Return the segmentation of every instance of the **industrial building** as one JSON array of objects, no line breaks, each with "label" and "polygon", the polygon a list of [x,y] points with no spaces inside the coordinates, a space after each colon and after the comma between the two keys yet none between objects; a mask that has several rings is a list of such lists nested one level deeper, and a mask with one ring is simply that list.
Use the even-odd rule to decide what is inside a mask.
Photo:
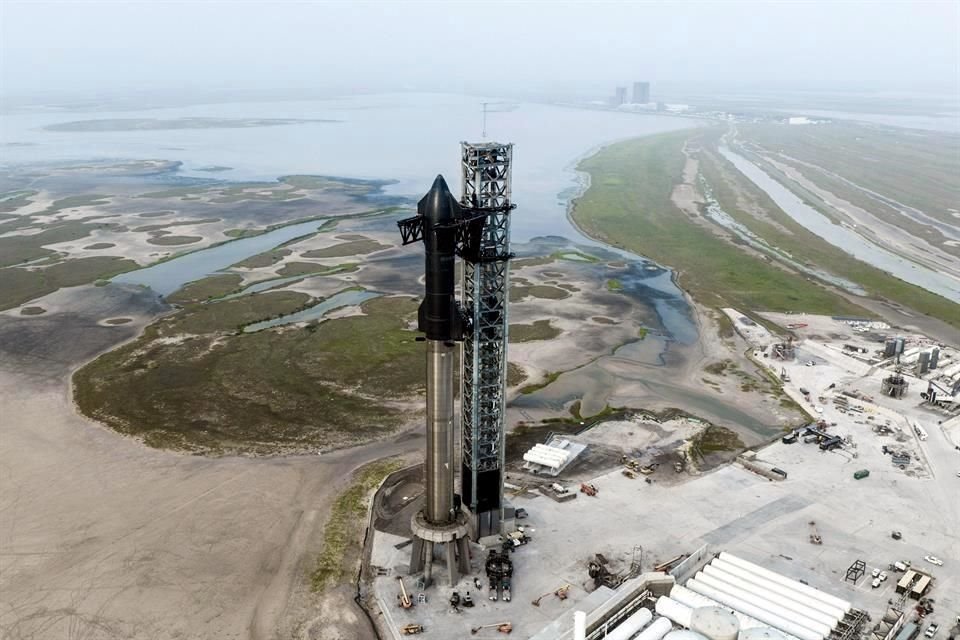
[{"label": "industrial building", "polygon": [[860,637],[867,616],[846,601],[726,552],[713,556],[682,586],[673,573],[682,576],[697,568],[680,565],[671,573],[648,573],[628,581],[615,591],[600,587],[583,605],[596,604],[590,611],[566,614],[534,636],[533,640],[843,640]]},{"label": "industrial building", "polygon": [[645,81],[638,81],[633,83],[633,91],[632,102],[635,104],[648,104],[650,101],[650,83]]}]

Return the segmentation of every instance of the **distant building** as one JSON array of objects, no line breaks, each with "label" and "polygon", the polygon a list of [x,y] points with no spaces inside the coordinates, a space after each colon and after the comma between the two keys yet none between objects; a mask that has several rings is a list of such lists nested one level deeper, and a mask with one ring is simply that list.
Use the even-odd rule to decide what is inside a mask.
[{"label": "distant building", "polygon": [[632,102],[636,104],[646,104],[650,102],[650,83],[643,81],[633,82],[633,98]]},{"label": "distant building", "polygon": [[794,117],[788,117],[788,124],[793,125],[801,125],[814,124],[814,121],[806,117],[802,116],[798,116]]},{"label": "distant building", "polygon": [[616,87],[613,102],[614,106],[619,106],[625,104],[627,101],[627,87]]}]

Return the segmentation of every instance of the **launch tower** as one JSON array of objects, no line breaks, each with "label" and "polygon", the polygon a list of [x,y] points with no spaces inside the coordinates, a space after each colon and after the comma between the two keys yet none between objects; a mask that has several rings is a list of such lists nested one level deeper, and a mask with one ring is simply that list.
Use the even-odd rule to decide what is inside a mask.
[{"label": "launch tower", "polygon": [[478,221],[472,232],[480,236],[470,243],[472,250],[459,252],[463,260],[462,303],[466,324],[463,339],[461,389],[461,497],[471,516],[471,529],[475,539],[499,533],[503,514],[504,429],[507,332],[508,271],[511,256],[509,248],[510,212],[516,207],[511,201],[513,143],[473,143],[461,142],[462,193],[460,203],[465,218]]}]

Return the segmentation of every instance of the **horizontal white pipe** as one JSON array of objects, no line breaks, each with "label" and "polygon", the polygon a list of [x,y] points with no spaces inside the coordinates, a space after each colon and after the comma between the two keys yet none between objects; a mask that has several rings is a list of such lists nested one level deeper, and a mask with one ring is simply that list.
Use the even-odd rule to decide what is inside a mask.
[{"label": "horizontal white pipe", "polygon": [[824,636],[763,609],[752,604],[720,591],[693,579],[687,582],[687,587],[692,590],[715,600],[734,609],[742,612],[773,627],[795,636],[801,640],[823,640]]},{"label": "horizontal white pipe", "polygon": [[758,575],[790,587],[795,590],[842,609],[845,613],[851,611],[852,605],[847,601],[791,579],[772,571],[726,552],[720,552],[719,558],[751,571]]}]

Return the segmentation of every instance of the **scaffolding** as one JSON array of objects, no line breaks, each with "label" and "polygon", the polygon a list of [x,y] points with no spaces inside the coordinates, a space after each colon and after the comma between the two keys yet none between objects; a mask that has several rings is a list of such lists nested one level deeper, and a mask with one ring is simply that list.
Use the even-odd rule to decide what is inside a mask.
[{"label": "scaffolding", "polygon": [[503,494],[505,383],[508,316],[507,309],[509,282],[509,242],[510,212],[516,207],[511,202],[512,144],[462,142],[461,147],[462,205],[467,223],[459,253],[463,259],[462,302],[466,323],[462,357],[461,396],[462,439],[461,486],[463,503],[471,513],[474,539],[500,533],[500,524],[503,519]]},{"label": "scaffolding", "polygon": [[861,578],[866,574],[866,566],[864,561],[858,559],[846,570],[845,581],[856,583]]}]

